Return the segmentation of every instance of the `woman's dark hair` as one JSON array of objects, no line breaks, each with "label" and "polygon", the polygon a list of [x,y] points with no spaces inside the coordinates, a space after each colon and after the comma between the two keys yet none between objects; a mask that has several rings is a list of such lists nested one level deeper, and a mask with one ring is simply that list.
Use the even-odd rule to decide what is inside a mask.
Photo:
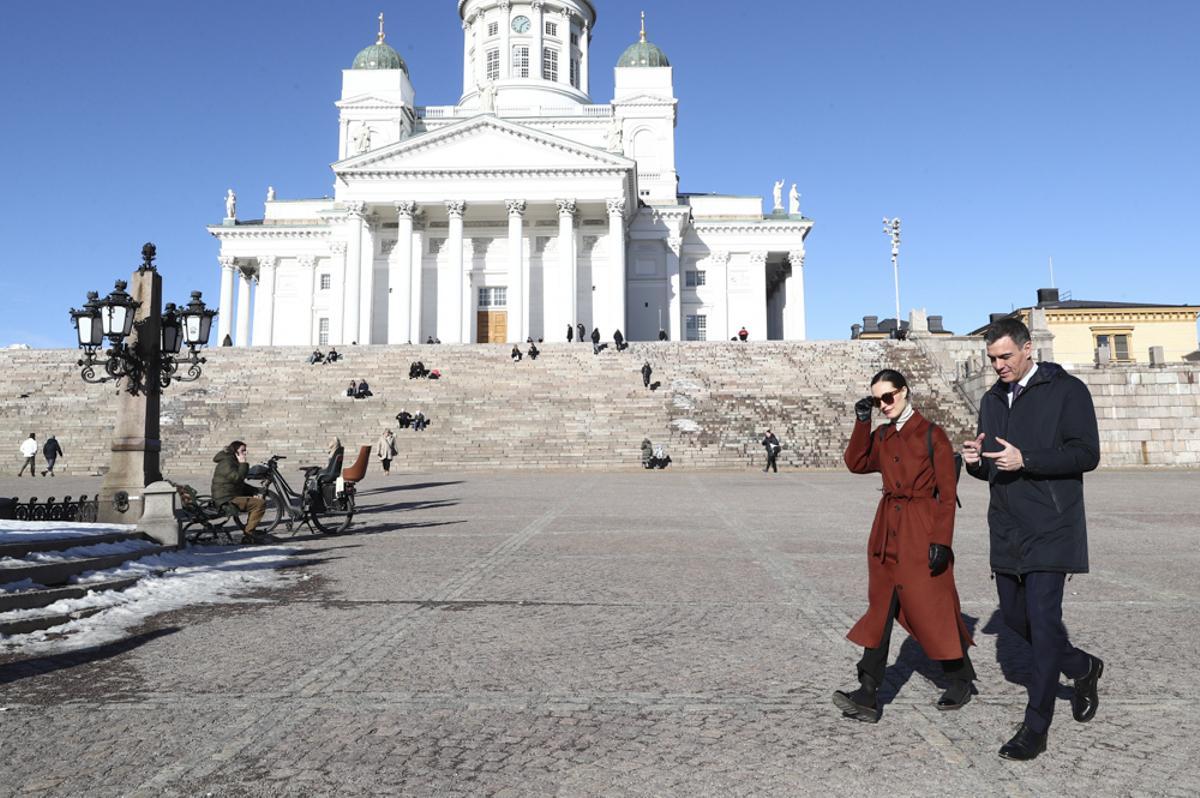
[{"label": "woman's dark hair", "polygon": [[243,441],[235,440],[228,445],[227,449],[230,453],[235,454],[241,447],[246,445]]},{"label": "woman's dark hair", "polygon": [[896,389],[907,388],[908,384],[906,379],[903,374],[893,369],[883,369],[876,373],[871,379],[870,384],[872,386],[881,381],[885,381],[893,385]]}]

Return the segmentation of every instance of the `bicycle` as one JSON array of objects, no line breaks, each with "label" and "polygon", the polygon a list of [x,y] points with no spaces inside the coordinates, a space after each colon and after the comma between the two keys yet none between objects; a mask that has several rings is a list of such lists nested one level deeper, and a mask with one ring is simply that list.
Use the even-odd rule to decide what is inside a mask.
[{"label": "bicycle", "polygon": [[[266,502],[265,514],[259,528],[269,534],[281,524],[285,523],[288,531],[294,535],[300,525],[306,524],[314,531],[324,534],[335,534],[345,531],[351,525],[355,509],[355,483],[321,476],[321,466],[307,466],[299,468],[304,476],[303,488],[298,492],[293,490],[279,469],[278,462],[286,456],[272,455],[267,462],[252,469],[246,478],[265,482],[259,493]],[[341,472],[339,459],[337,471]]]}]

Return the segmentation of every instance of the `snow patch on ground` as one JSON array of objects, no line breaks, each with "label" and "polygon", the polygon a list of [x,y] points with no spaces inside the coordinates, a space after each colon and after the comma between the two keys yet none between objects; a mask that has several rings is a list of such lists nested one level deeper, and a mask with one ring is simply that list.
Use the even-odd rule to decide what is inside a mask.
[{"label": "snow patch on ground", "polygon": [[[295,563],[293,557],[301,550],[280,546],[211,546],[150,556],[106,571],[81,574],[76,580],[83,584],[128,576],[142,576],[141,582],[123,591],[93,591],[79,599],[64,599],[42,608],[0,613],[0,620],[15,620],[25,617],[99,609],[97,614],[48,630],[20,635],[0,635],[0,652],[15,652],[41,655],[103,645],[122,639],[128,631],[154,615],[194,605],[254,601],[246,597],[249,592],[266,588],[277,588],[308,578],[294,570],[281,568]],[[155,574],[169,568],[168,573]]]},{"label": "snow patch on ground", "polygon": [[136,525],[62,522],[63,521],[39,522],[8,520],[0,520],[0,544],[16,544],[45,539],[58,539],[122,533],[133,533],[136,529]]},{"label": "snow patch on ground", "polygon": [[672,420],[671,425],[683,433],[692,433],[701,431],[701,426],[692,419],[684,418]]},{"label": "snow patch on ground", "polygon": [[0,557],[0,573],[5,569],[82,559],[132,553],[159,545],[152,540],[136,539],[125,541],[104,543],[72,547],[68,549],[28,553],[25,558]]}]

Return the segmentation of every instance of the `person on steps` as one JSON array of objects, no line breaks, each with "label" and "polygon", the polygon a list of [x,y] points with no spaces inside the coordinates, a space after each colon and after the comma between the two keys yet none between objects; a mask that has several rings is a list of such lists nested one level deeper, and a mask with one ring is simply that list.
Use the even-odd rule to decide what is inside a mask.
[{"label": "person on steps", "polygon": [[382,467],[385,475],[390,474],[390,466],[391,462],[396,456],[398,452],[394,434],[390,429],[387,429],[376,443],[377,455],[381,460]]}]

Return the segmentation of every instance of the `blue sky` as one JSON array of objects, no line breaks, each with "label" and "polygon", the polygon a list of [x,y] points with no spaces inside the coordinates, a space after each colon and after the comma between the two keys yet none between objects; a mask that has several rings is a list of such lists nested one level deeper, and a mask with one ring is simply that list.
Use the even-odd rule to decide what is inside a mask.
[{"label": "blue sky", "polygon": [[[807,244],[806,286],[810,338],[845,338],[862,315],[892,316],[895,301],[883,216],[902,217],[901,304],[944,316],[947,328],[963,333],[985,322],[988,313],[1028,304],[1049,281],[1047,258],[1054,257],[1056,284],[1081,299],[1200,304],[1200,45],[1200,3],[1172,0],[1135,4],[1110,0],[1013,0],[1009,2],[822,0],[735,4],[705,0],[595,0],[599,16],[590,52],[593,101],[611,100],[613,63],[637,35],[639,10],[647,10],[649,37],[672,59],[679,102],[678,161],[682,191],[767,195],[778,176],[800,185],[803,212],[816,222]],[[258,217],[268,183],[284,198],[330,195],[341,71],[373,39],[377,12],[388,14],[388,40],[407,60],[420,104],[453,104],[461,89],[461,31],[453,0],[237,1],[176,2],[113,0],[102,3],[6,3],[0,48],[4,108],[0,130],[7,179],[0,205],[3,263],[0,274],[0,345],[73,346],[67,308],[133,270],[143,241],[158,244],[166,298],[179,301],[197,287],[214,306],[218,295],[217,245],[203,227],[221,220],[225,188],[239,191],[239,217]]]}]

